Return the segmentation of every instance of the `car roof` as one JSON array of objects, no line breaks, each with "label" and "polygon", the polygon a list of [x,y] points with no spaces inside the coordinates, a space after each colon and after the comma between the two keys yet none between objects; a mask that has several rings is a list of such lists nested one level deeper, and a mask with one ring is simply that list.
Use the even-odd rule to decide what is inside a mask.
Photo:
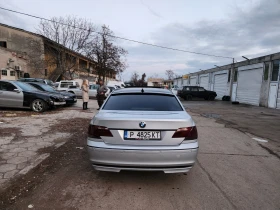
[{"label": "car roof", "polygon": [[137,87],[138,88],[133,87],[135,88],[124,88],[113,90],[115,91],[111,94],[117,95],[115,94],[133,93],[142,93],[143,90],[144,92],[145,93],[149,93],[162,94],[166,94],[173,95],[173,92],[167,89],[157,88]]},{"label": "car roof", "polygon": [[45,83],[35,82],[34,82],[26,82],[29,84],[35,84],[41,86],[50,86],[46,84]]},{"label": "car roof", "polygon": [[46,79],[38,78],[21,78],[18,80],[38,80],[42,81]]}]

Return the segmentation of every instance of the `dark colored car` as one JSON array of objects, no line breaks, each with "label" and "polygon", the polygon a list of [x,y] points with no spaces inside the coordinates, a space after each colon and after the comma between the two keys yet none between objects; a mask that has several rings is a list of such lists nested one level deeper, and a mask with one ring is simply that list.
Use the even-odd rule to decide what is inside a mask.
[{"label": "dark colored car", "polygon": [[51,80],[38,78],[21,78],[19,79],[18,80],[18,81],[25,82],[38,82],[49,85],[53,87],[55,87],[55,85]]},{"label": "dark colored car", "polygon": [[65,105],[66,103],[62,95],[54,94],[49,93],[40,91],[27,83],[16,81],[0,80],[0,107],[17,108],[26,108],[31,109],[36,112],[42,112],[49,108],[61,105]]},{"label": "dark colored car", "polygon": [[183,88],[181,92],[180,90],[179,96],[185,100],[192,100],[194,98],[204,98],[206,100],[214,100],[217,95],[216,92],[207,90],[202,87],[196,86],[183,86]]},{"label": "dark colored car", "polygon": [[29,84],[41,91],[49,92],[50,93],[54,94],[58,94],[62,95],[65,100],[67,105],[71,105],[77,102],[77,99],[75,94],[65,91],[58,91],[56,90],[52,87],[48,85],[42,83],[34,82],[28,82],[28,84]]}]

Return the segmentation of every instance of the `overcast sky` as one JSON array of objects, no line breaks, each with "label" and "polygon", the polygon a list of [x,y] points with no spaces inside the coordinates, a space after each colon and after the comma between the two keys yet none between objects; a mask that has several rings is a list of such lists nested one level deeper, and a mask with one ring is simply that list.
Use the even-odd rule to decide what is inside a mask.
[{"label": "overcast sky", "polygon": [[[49,0],[0,0],[0,6],[11,9],[47,18],[59,16],[73,15],[91,20],[95,24],[99,25],[103,24],[107,25],[119,36],[159,45],[204,53],[233,57],[238,61],[242,60],[242,55],[251,58],[280,51],[280,0],[163,0]],[[128,51],[127,61],[129,66],[123,74],[125,80],[129,79],[132,73],[136,71],[140,74],[145,73],[148,77],[156,74],[165,78],[165,70],[171,69],[180,75],[210,68],[216,65],[221,65],[231,63],[230,59],[210,57],[168,50],[122,41],[117,42]],[[35,32],[39,20],[0,10],[0,22]]]}]

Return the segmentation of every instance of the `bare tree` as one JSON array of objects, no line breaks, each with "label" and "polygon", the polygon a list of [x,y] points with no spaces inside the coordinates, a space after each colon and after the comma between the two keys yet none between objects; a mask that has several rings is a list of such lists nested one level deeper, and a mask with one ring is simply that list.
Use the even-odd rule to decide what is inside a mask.
[{"label": "bare tree", "polygon": [[131,77],[130,82],[134,84],[135,86],[137,84],[139,77],[139,76],[138,72],[134,72]]},{"label": "bare tree", "polygon": [[166,74],[168,80],[173,80],[175,78],[175,74],[173,70],[166,70],[165,74]]},{"label": "bare tree", "polygon": [[113,73],[121,74],[127,67],[125,56],[127,55],[127,51],[119,46],[118,46],[114,44],[115,40],[113,31],[110,30],[108,26],[103,25],[100,30],[89,43],[88,42],[86,56],[90,57],[92,59],[97,63],[96,66],[97,73],[99,77],[103,79],[113,71],[115,72]]},{"label": "bare tree", "polygon": [[69,16],[67,17],[54,17],[49,21],[42,20],[39,25],[38,30],[37,28],[38,33],[49,39],[46,41],[47,45],[45,43],[45,53],[52,61],[55,64],[56,68],[54,72],[59,75],[63,75],[67,74],[72,80],[74,74],[77,69],[87,71],[87,68],[79,69],[78,62],[75,53],[85,54],[87,44],[92,36],[95,29],[94,25],[90,22],[84,19]]}]

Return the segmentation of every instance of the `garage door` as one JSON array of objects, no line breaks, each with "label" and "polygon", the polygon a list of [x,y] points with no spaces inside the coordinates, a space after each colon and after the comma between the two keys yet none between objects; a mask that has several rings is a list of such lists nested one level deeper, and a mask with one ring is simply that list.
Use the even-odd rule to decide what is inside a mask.
[{"label": "garage door", "polygon": [[277,107],[275,108],[280,109],[280,82],[278,85],[278,92],[277,103]]},{"label": "garage door", "polygon": [[188,85],[188,80],[186,79],[183,80],[183,85]]},{"label": "garage door", "polygon": [[260,68],[241,70],[238,73],[238,77],[237,84],[238,82],[237,89],[237,95],[236,100],[242,103],[248,104],[255,105],[259,106],[260,96],[260,92],[261,88],[263,71],[263,67],[258,67]]},{"label": "garage door", "polygon": [[207,91],[209,89],[209,85],[208,80],[209,82],[209,77],[207,76],[201,76],[200,79],[200,87],[202,87],[206,89]]},{"label": "garage door", "polygon": [[226,73],[224,74],[216,74],[214,77],[214,90],[217,94],[216,100],[217,99],[221,100],[224,95],[226,95],[227,85],[227,75]]},{"label": "garage door", "polygon": [[190,80],[190,86],[196,86],[197,85],[196,82],[196,77],[191,77]]}]

